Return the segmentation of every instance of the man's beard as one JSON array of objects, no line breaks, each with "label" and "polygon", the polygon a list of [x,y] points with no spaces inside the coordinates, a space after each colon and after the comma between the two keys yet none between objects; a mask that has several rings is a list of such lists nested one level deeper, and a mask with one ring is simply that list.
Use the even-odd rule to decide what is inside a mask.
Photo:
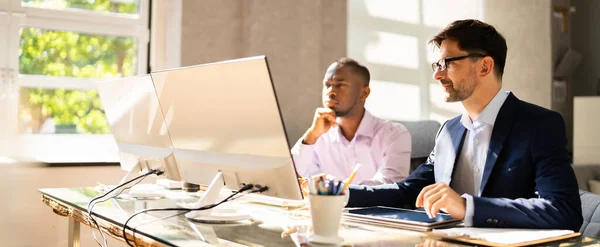
[{"label": "man's beard", "polygon": [[343,111],[332,109],[335,111],[336,117],[343,117],[349,114],[350,110],[351,109],[345,110],[347,111]]},{"label": "man's beard", "polygon": [[[470,71],[469,75],[466,78],[462,79],[460,83],[456,84],[449,80],[442,80],[441,83],[445,85],[446,84],[451,84],[454,86],[448,89],[448,94],[446,98],[446,102],[456,102],[463,101],[469,98],[473,93],[476,87],[479,83],[475,76],[474,71]],[[454,85],[459,85],[456,89]]]},{"label": "man's beard", "polygon": [[[359,102],[355,102],[357,101],[353,102],[351,106],[346,109],[339,109],[336,107],[330,108],[335,112],[336,116],[337,117],[344,117],[350,114],[354,108],[358,103]],[[339,108],[339,105],[338,106]]]}]

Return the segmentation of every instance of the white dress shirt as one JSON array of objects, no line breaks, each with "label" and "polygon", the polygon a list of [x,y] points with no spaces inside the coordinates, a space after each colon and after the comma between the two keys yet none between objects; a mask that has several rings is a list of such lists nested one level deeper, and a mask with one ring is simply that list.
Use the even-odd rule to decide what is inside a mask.
[{"label": "white dress shirt", "polygon": [[327,132],[317,139],[316,143],[312,145],[302,144],[302,138],[295,144],[291,151],[297,170],[302,176],[306,177],[321,173],[330,174],[341,180],[348,177],[357,163],[362,164],[352,183],[356,184],[373,185],[398,182],[409,176],[411,147],[411,136],[407,129],[401,124],[387,120],[380,119],[372,115],[366,110],[354,137],[349,142],[341,132],[339,125],[330,128]]},{"label": "white dress shirt", "polygon": [[466,129],[466,135],[464,139],[461,151],[459,155],[457,163],[454,168],[454,173],[451,184],[451,188],[467,200],[466,211],[464,222],[466,226],[471,226],[474,213],[474,205],[472,195],[481,196],[481,183],[491,137],[494,124],[499,111],[510,93],[501,88],[495,96],[474,121],[471,120],[467,112],[463,112],[461,119],[461,123]]}]

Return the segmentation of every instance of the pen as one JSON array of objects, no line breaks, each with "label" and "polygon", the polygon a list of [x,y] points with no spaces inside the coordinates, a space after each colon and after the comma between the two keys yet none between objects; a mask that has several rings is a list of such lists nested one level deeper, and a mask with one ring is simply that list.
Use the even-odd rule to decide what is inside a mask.
[{"label": "pen", "polygon": [[354,178],[357,172],[361,165],[360,163],[357,163],[354,168],[352,172],[345,183],[344,188],[343,186],[342,193],[346,190]]},{"label": "pen", "polygon": [[342,189],[343,184],[344,186],[344,182],[342,181],[338,181],[338,182],[335,188],[336,188],[334,193],[335,195],[339,195],[342,194],[343,190]]}]

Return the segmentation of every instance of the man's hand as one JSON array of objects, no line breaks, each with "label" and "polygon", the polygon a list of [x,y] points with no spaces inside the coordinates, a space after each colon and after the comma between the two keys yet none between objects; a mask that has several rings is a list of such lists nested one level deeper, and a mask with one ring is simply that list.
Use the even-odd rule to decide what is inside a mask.
[{"label": "man's hand", "polygon": [[423,207],[430,218],[436,217],[439,210],[441,210],[447,213],[452,217],[456,219],[463,220],[466,213],[466,200],[459,195],[446,184],[439,182],[438,183],[430,185],[422,189],[416,200],[416,207]]},{"label": "man's hand", "polygon": [[315,114],[312,126],[308,129],[303,138],[303,143],[310,145],[314,144],[320,136],[328,131],[332,126],[336,125],[336,116],[335,112],[331,109],[327,108],[316,108]]}]

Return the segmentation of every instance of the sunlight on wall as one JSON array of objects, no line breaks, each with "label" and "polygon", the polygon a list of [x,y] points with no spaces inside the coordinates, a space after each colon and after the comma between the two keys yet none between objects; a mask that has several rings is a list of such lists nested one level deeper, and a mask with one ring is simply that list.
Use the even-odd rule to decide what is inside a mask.
[{"label": "sunlight on wall", "polygon": [[419,69],[418,43],[418,39],[415,37],[385,32],[376,32],[377,40],[368,44],[365,51],[365,58],[370,63],[388,65],[402,67],[412,69]]},{"label": "sunlight on wall", "polygon": [[419,6],[419,0],[400,0],[402,1],[394,0],[365,0],[364,2],[368,15],[385,19],[414,24],[418,24],[420,15]]},{"label": "sunlight on wall", "polygon": [[448,118],[455,116],[463,112],[463,107],[461,103],[457,102],[449,103],[445,101],[446,97],[446,93],[442,87],[439,82],[432,82],[429,86],[429,95],[431,106],[431,112],[434,112],[439,115],[444,116]]},{"label": "sunlight on wall", "polygon": [[374,115],[383,119],[404,120],[420,120],[420,86],[393,82],[372,80],[370,85],[371,93],[366,102],[366,108]]},{"label": "sunlight on wall", "polygon": [[367,66],[371,72],[371,93],[366,104],[371,113],[382,118],[398,120],[417,120],[432,119],[442,122],[461,113],[463,108],[460,103],[445,103],[445,93],[439,83],[432,78],[431,63],[439,59],[439,50],[428,44],[429,40],[451,22],[458,19],[475,18],[482,14],[480,9],[482,4],[482,0],[457,0],[453,1],[441,0],[348,0],[348,13],[347,20],[348,28],[347,55],[357,60]]},{"label": "sunlight on wall", "polygon": [[[439,60],[440,53],[439,49],[432,44],[429,44],[429,40],[425,40],[426,54],[426,58],[428,65]],[[427,67],[427,69],[430,69],[430,67]],[[428,71],[432,72],[434,71],[430,70]]]},{"label": "sunlight on wall", "polygon": [[443,29],[448,24],[456,20],[471,18],[477,18],[478,4],[478,0],[455,0],[451,1],[441,0],[423,0],[423,24],[430,27],[435,27]]}]

